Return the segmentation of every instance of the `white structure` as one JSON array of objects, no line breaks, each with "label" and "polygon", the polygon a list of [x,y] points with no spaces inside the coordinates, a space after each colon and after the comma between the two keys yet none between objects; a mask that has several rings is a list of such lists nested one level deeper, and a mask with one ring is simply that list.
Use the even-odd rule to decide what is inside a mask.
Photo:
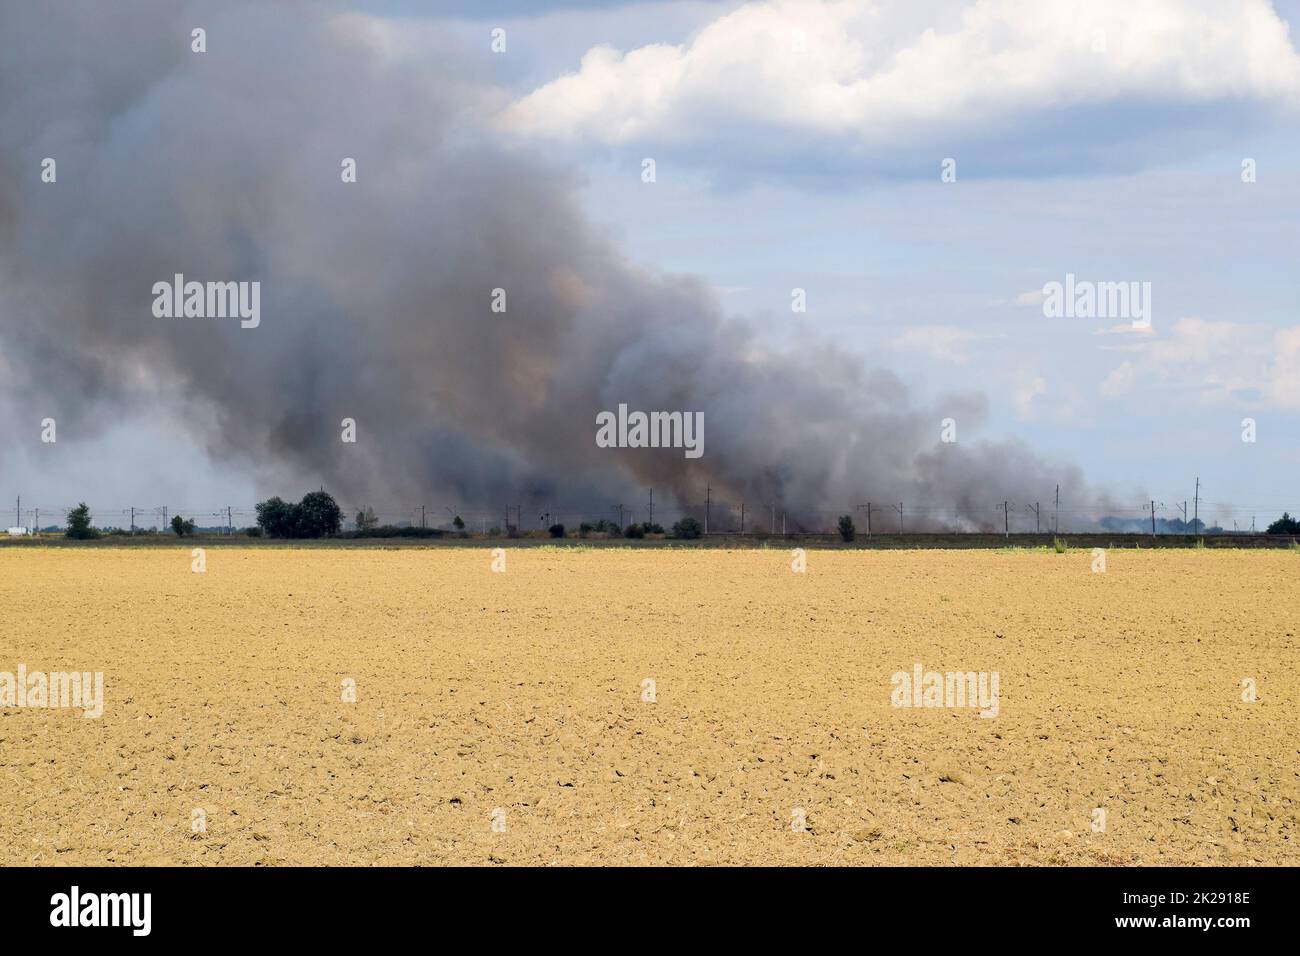
[{"label": "white structure", "polygon": [[29,528],[21,527],[10,527],[8,530],[8,535],[12,537],[23,536],[30,534]]}]

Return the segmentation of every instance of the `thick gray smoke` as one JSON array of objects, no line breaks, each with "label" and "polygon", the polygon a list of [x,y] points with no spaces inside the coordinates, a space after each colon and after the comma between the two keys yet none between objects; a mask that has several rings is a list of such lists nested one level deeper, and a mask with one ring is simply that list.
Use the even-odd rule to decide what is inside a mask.
[{"label": "thick gray smoke", "polygon": [[[351,500],[408,500],[436,493],[473,507],[537,500],[589,503],[642,500],[648,486],[664,504],[702,504],[707,483],[718,500],[777,506],[806,523],[864,500],[941,502],[953,510],[946,523],[990,523],[994,501],[1047,499],[1057,482],[1076,505],[1086,494],[1078,471],[1047,466],[1022,447],[968,441],[985,408],[978,395],[918,409],[901,380],[831,346],[780,355],[764,347],[744,324],[727,319],[702,283],[639,270],[581,218],[572,179],[534,154],[502,147],[485,131],[497,101],[454,48],[432,51],[418,60],[395,56],[354,18],[333,18],[311,6],[266,9],[227,3],[191,8],[154,3],[6,4],[0,10],[0,328],[15,387],[29,404],[83,434],[140,404],[159,403],[188,417],[213,457],[294,478],[288,496],[323,483]],[[248,330],[232,320],[156,318],[151,287],[177,273],[189,279],[261,282],[261,325]],[[679,450],[597,448],[596,414],[618,407],[704,412],[704,456],[692,461]],[[958,419],[962,442],[940,445],[939,422]],[[207,29],[208,53],[190,52],[190,29]],[[357,159],[358,183],[339,180],[343,156]],[[44,157],[57,159],[57,185],[39,180]],[[344,417],[357,421],[358,443],[339,440]],[[506,289],[507,312],[490,311],[495,288]]]}]

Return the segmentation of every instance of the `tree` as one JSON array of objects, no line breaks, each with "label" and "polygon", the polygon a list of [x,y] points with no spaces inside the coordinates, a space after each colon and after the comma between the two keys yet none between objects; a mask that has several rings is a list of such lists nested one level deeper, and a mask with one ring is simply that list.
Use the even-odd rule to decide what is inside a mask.
[{"label": "tree", "polygon": [[631,539],[639,539],[644,538],[645,533],[641,525],[634,523],[628,526],[625,532],[624,537]]},{"label": "tree", "polygon": [[91,517],[87,503],[81,502],[77,507],[68,511],[65,537],[84,540],[99,538],[99,532],[91,524]]},{"label": "tree", "polygon": [[459,532],[464,531],[465,523],[459,515],[456,515],[453,520],[453,527]]},{"label": "tree", "polygon": [[315,538],[339,533],[342,521],[342,511],[331,495],[322,491],[311,492],[304,496],[298,506],[298,537]]},{"label": "tree", "polygon": [[852,542],[855,538],[855,526],[852,517],[848,515],[843,515],[838,520],[838,529],[842,539],[845,542]]},{"label": "tree", "polygon": [[1281,518],[1269,525],[1267,529],[1267,534],[1300,534],[1300,519],[1292,518],[1285,510]]},{"label": "tree", "polygon": [[702,529],[699,521],[693,517],[687,516],[676,522],[672,528],[672,537],[680,539],[698,539],[701,535]]},{"label": "tree", "polygon": [[358,513],[356,517],[357,530],[364,531],[377,526],[378,520],[372,508],[368,507]]},{"label": "tree", "polygon": [[174,533],[179,537],[189,534],[193,534],[197,525],[191,520],[182,518],[180,515],[174,515],[171,521],[170,525]]},{"label": "tree", "polygon": [[297,537],[298,513],[298,506],[288,503],[277,496],[256,504],[257,523],[270,538],[288,538]]}]

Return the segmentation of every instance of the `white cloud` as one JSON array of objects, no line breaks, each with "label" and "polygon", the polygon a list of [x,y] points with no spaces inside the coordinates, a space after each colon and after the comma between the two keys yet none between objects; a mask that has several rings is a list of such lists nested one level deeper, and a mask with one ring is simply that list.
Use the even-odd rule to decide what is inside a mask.
[{"label": "white cloud", "polygon": [[1111,371],[1100,386],[1103,397],[1119,398],[1140,389],[1173,391],[1181,396],[1191,393],[1207,403],[1238,403],[1287,409],[1300,408],[1300,326],[1278,328],[1261,324],[1205,321],[1198,318],[1183,318],[1173,324],[1168,335],[1125,347],[1133,355]]},{"label": "white cloud", "polygon": [[505,127],[522,134],[610,143],[711,141],[738,124],[844,137],[863,145],[891,145],[901,137],[936,132],[956,134],[1030,112],[1118,102],[1173,101],[1196,104],[1249,101],[1296,103],[1300,89],[1300,59],[1289,41],[1286,26],[1265,0],[1000,0],[938,5],[946,11],[919,17],[911,0],[890,2],[769,0],[729,11],[680,45],[656,44],[624,51],[601,45],[587,51],[577,72],[560,77],[512,103],[499,117]]},{"label": "white cloud", "polygon": [[910,327],[890,342],[895,348],[921,352],[936,360],[965,365],[971,360],[970,348],[974,343],[994,337],[954,326],[940,325],[923,325]]}]

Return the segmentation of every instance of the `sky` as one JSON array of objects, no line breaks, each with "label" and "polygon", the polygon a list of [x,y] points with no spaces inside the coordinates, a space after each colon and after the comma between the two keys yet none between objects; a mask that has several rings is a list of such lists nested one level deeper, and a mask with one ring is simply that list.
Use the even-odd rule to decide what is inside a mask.
[{"label": "sky", "polygon": [[[1300,323],[1296,253],[1300,246],[1300,57],[1292,29],[1300,4],[1258,0],[1043,3],[1016,0],[945,2],[410,3],[323,4],[395,61],[451,58],[467,86],[466,103],[500,146],[564,171],[589,223],[634,269],[696,278],[763,346],[791,354],[821,346],[895,373],[940,421],[947,394],[984,395],[984,413],[957,420],[958,436],[1024,443],[1045,458],[1077,464],[1091,486],[1129,507],[1154,497],[1171,517],[1199,480],[1209,511],[1245,523],[1300,509]],[[173,403],[115,409],[96,429],[71,433],[54,448],[31,441],[41,426],[15,393],[17,352],[0,352],[0,426],[11,433],[0,467],[0,490],[53,510],[92,496],[100,507],[158,504],[199,512],[279,493],[275,473],[214,450]],[[1127,317],[1051,317],[1042,305],[1044,287],[1071,275],[1082,281],[1150,283],[1150,328],[1135,328]],[[18,318],[11,302],[0,320],[0,348]],[[807,311],[791,311],[794,289],[803,289]],[[504,30],[505,50],[493,50],[494,30]],[[412,502],[375,501],[377,511]]]}]

